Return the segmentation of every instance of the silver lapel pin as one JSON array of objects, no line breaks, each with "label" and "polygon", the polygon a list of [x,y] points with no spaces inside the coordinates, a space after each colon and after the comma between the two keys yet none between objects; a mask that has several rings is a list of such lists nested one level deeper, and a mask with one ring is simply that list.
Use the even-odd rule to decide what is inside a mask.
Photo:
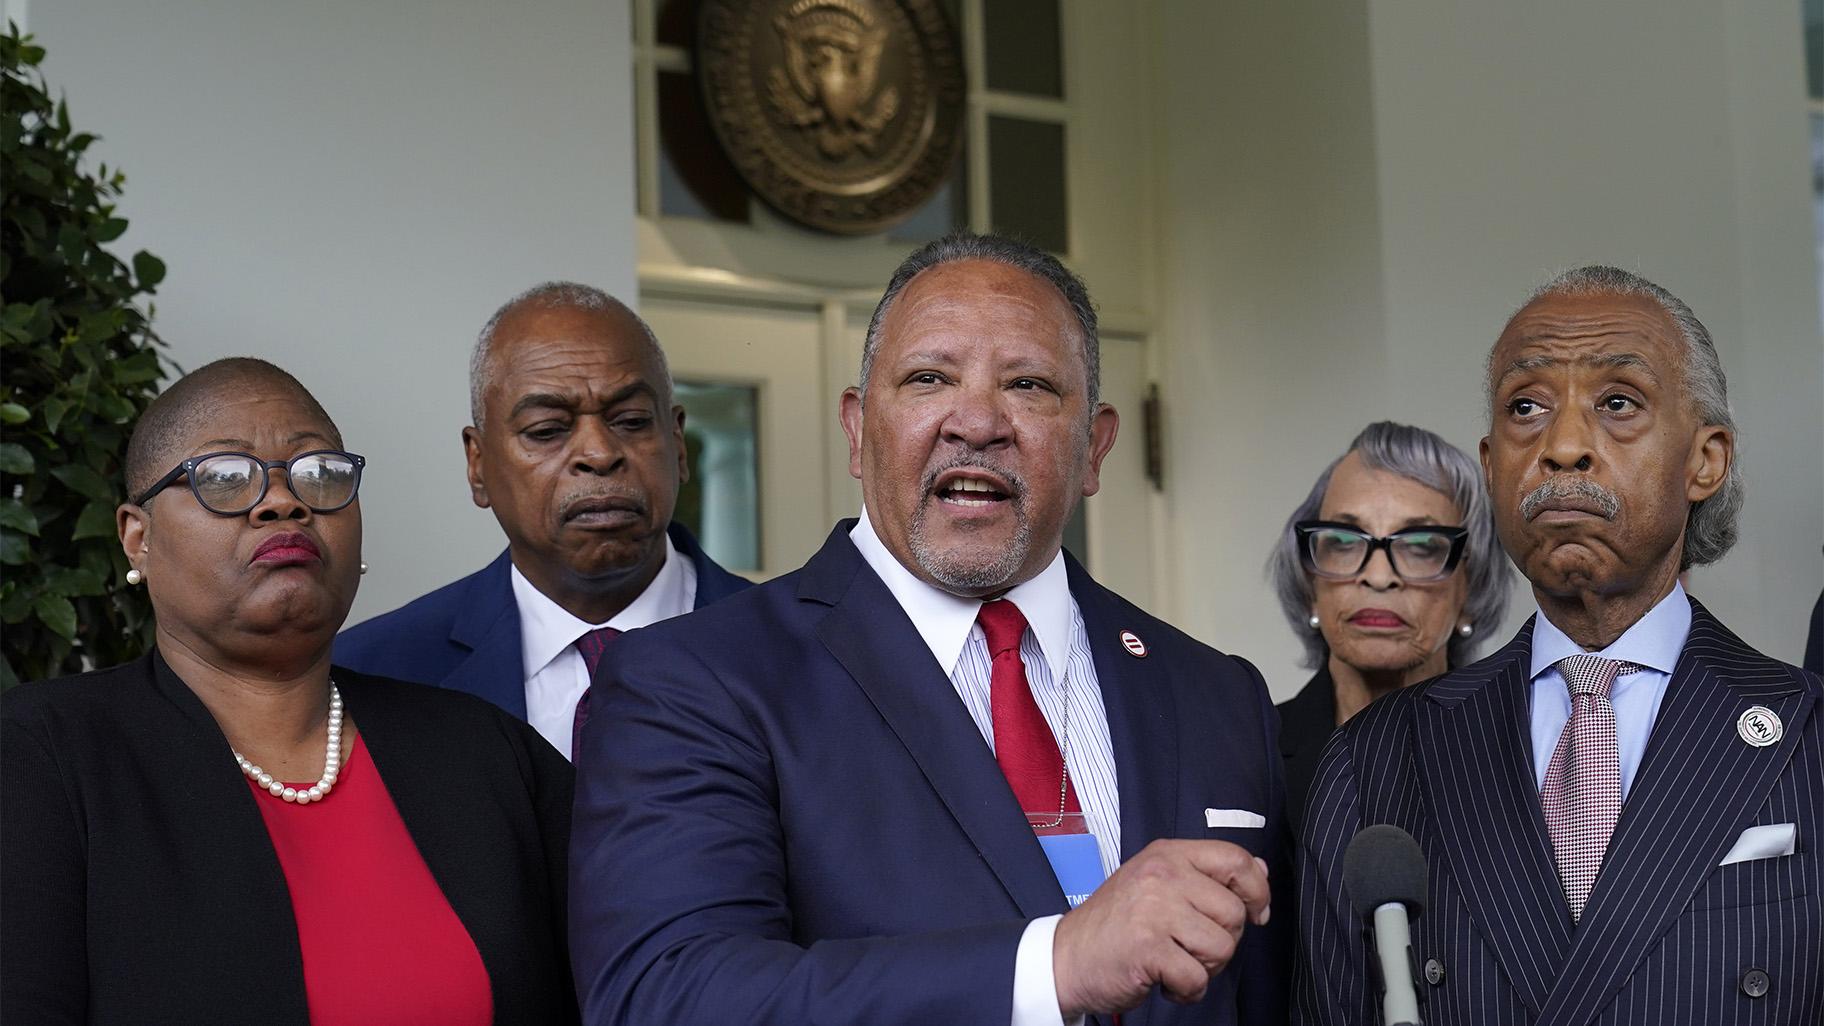
[{"label": "silver lapel pin", "polygon": [[1778,743],[1783,738],[1783,724],[1777,714],[1765,706],[1755,705],[1744,711],[1738,719],[1737,725],[1738,733],[1745,742],[1756,747],[1767,747]]}]

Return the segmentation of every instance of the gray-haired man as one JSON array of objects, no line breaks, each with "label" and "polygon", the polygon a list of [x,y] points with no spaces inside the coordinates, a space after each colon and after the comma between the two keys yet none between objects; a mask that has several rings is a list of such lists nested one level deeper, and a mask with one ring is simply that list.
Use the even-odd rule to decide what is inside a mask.
[{"label": "gray-haired man", "polygon": [[1491,427],[1481,449],[1501,542],[1531,583],[1540,612],[1506,648],[1487,659],[1381,701],[1342,727],[1317,774],[1300,883],[1303,939],[1296,1022],[1374,1022],[1363,929],[1342,882],[1343,853],[1358,829],[1391,822],[1417,837],[1429,864],[1429,893],[1412,938],[1432,1026],[1496,1023],[1614,1024],[1686,1021],[1813,1024],[1824,1020],[1824,871],[1814,849],[1824,826],[1824,730],[1815,711],[1824,687],[1816,676],[1756,653],[1681,590],[1680,570],[1721,559],[1733,542],[1742,493],[1724,377],[1709,333],[1683,302],[1653,283],[1615,268],[1584,267],[1540,288],[1508,323],[1488,361]]},{"label": "gray-haired man", "polygon": [[471,359],[472,425],[461,430],[474,504],[492,509],[508,539],[508,549],[482,570],[342,633],[334,660],[355,670],[470,691],[526,719],[567,756],[588,710],[587,691],[595,665],[619,633],[681,614],[747,586],[708,558],[685,529],[670,522],[678,491],[686,476],[683,407],[676,405],[664,354],[644,320],[600,290],[567,281],[530,288],[503,305],[482,329]]}]

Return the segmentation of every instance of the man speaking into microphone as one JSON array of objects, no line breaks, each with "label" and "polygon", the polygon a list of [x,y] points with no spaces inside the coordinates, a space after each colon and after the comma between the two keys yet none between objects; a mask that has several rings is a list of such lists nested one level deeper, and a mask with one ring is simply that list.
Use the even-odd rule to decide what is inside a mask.
[{"label": "man speaking into microphone", "polygon": [[839,409],[865,504],[802,569],[691,615],[630,634],[610,650],[595,683],[603,704],[582,733],[571,865],[571,952],[587,1024],[1053,1024],[1124,1013],[1131,1024],[1282,1024],[1288,974],[1270,918],[1268,869],[1285,882],[1281,785],[1270,697],[1254,668],[1193,641],[1096,584],[1060,547],[1066,520],[1097,479],[1118,430],[1117,412],[1099,401],[1096,315],[1081,281],[1049,255],[1002,238],[955,234],[913,253],[890,280],[867,333],[860,384],[843,392]]},{"label": "man speaking into microphone", "polygon": [[1495,655],[1378,702],[1342,726],[1327,748],[1310,805],[1300,873],[1301,947],[1294,1022],[1335,1026],[1378,1023],[1364,928],[1342,866],[1350,839],[1368,824],[1393,824],[1416,838],[1429,866],[1426,899],[1412,935],[1428,1026],[1735,1024],[1814,1026],[1824,1021],[1824,750],[1819,677],[1756,652],[1683,591],[1680,571],[1719,560],[1734,542],[1743,491],[1723,370],[1710,334],[1687,305],[1656,284],[1614,267],[1584,267],[1547,282],[1508,322],[1487,363],[1490,428],[1480,447],[1500,540],[1531,584],[1539,613]]}]

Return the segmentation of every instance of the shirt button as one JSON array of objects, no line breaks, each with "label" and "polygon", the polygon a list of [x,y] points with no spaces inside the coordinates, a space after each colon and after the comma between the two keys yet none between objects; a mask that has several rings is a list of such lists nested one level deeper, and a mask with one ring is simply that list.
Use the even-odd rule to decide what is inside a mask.
[{"label": "shirt button", "polygon": [[1437,959],[1433,958],[1427,960],[1424,966],[1424,974],[1428,983],[1434,986],[1442,985],[1445,975],[1444,965]]},{"label": "shirt button", "polygon": [[1749,997],[1758,999],[1766,995],[1770,988],[1770,977],[1765,971],[1759,968],[1751,968],[1743,974],[1740,983],[1740,990]]}]

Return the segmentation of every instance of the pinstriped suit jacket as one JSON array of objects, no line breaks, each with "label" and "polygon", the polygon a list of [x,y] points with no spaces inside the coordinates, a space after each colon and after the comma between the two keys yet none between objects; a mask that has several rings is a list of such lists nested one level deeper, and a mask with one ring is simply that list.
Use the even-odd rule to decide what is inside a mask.
[{"label": "pinstriped suit jacket", "polygon": [[[1440,982],[1421,981],[1428,1026],[1678,1024],[1816,1026],[1824,1021],[1824,716],[1816,714],[1824,685],[1817,676],[1754,652],[1693,600],[1693,624],[1582,920],[1574,926],[1559,885],[1535,783],[1529,736],[1528,677],[1532,622],[1504,649],[1476,664],[1381,699],[1337,730],[1318,772],[1299,853],[1301,941],[1295,988],[1295,1023],[1334,1026],[1379,1023],[1366,937],[1342,884],[1343,851],[1359,828],[1380,822],[1398,825],[1419,840],[1430,866],[1428,902],[1414,929],[1415,956],[1443,967]],[[1796,854],[1718,866],[1745,827],[1796,823]],[[1784,738],[1769,747],[1751,747],[1737,733],[1740,713],[1757,704],[1773,710],[1784,724]]]}]

